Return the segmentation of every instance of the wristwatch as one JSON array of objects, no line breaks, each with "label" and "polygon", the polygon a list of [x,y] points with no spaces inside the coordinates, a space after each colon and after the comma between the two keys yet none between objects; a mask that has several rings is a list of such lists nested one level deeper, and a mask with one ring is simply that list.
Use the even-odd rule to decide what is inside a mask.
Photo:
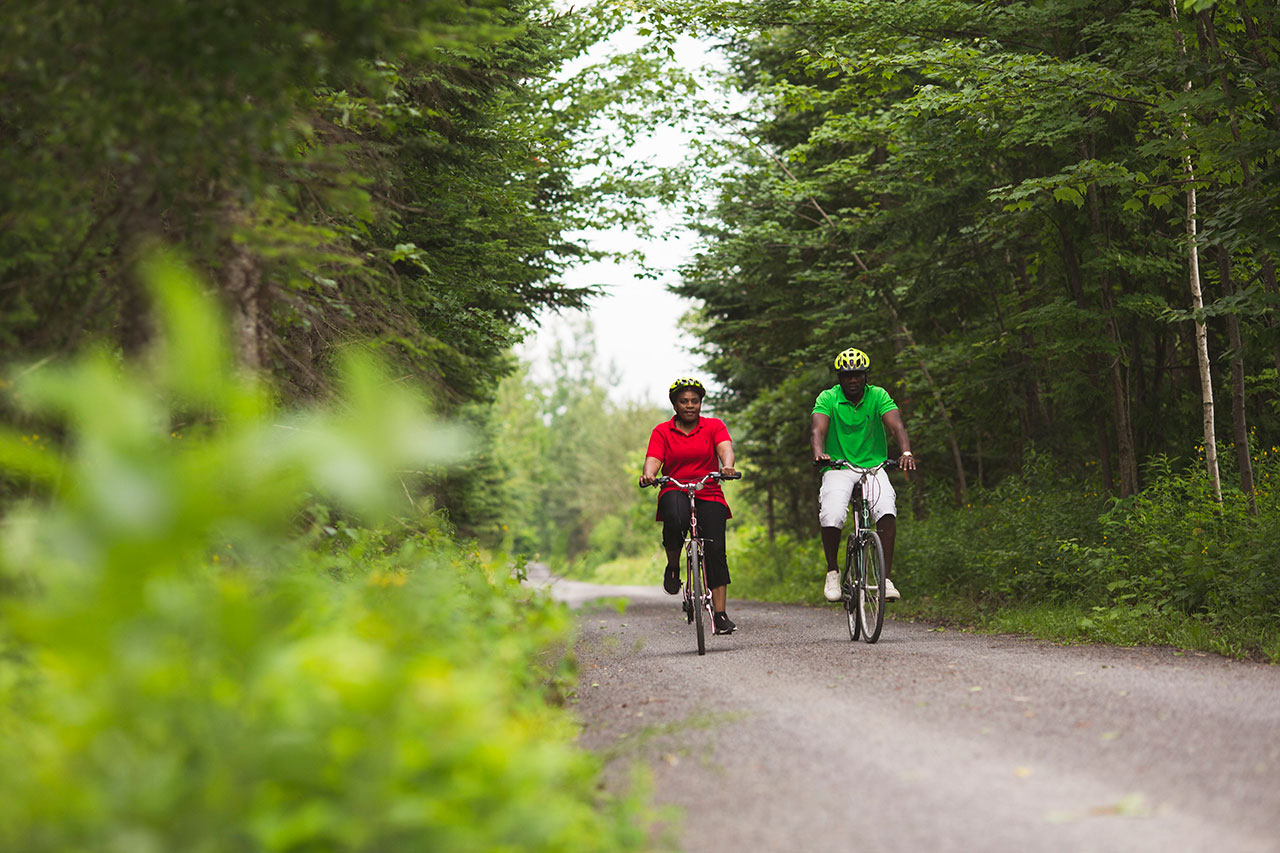
[{"label": "wristwatch", "polygon": [[912,452],[909,450],[905,451],[902,451],[900,455],[901,456],[913,456]]}]

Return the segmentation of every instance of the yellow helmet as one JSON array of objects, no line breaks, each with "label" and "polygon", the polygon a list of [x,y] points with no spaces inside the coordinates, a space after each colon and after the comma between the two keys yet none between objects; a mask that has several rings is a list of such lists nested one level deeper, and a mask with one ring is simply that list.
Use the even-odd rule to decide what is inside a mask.
[{"label": "yellow helmet", "polygon": [[838,354],[834,361],[834,367],[838,372],[855,371],[868,371],[870,366],[870,360],[866,353],[856,348],[849,348]]},{"label": "yellow helmet", "polygon": [[699,380],[689,377],[682,377],[675,380],[669,387],[669,398],[674,406],[676,396],[680,391],[688,389],[694,390],[698,395],[700,399],[705,397],[706,391],[704,386]]}]

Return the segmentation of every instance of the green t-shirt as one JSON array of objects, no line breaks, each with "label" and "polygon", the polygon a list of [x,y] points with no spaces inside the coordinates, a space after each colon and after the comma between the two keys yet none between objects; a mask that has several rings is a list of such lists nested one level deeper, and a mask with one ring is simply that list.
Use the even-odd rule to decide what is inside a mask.
[{"label": "green t-shirt", "polygon": [[869,468],[883,463],[887,458],[887,440],[882,418],[885,413],[899,408],[887,392],[879,386],[867,385],[861,400],[856,405],[848,401],[838,384],[818,394],[812,413],[827,415],[830,419],[824,450],[832,459],[843,459],[856,466]]}]

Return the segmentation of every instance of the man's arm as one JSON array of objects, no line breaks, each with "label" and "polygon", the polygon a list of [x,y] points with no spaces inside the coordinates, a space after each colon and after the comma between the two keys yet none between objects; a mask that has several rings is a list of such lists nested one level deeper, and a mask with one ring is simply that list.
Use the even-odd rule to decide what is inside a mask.
[{"label": "man's arm", "polygon": [[899,464],[903,470],[914,470],[916,466],[915,460],[911,452],[910,443],[899,409],[894,409],[885,413],[881,418],[887,433],[892,436],[900,451]]},{"label": "man's arm", "polygon": [[829,461],[830,458],[825,451],[825,444],[830,422],[830,416],[816,412],[811,415],[811,435],[810,433],[812,457],[814,461]]}]

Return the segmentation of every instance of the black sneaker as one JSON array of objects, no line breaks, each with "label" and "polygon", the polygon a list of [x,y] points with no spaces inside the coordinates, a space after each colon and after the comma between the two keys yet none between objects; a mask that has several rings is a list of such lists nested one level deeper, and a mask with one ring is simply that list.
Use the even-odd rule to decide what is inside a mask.
[{"label": "black sneaker", "polygon": [[669,567],[666,568],[663,585],[665,591],[669,594],[674,595],[680,592],[681,586],[678,567]]},{"label": "black sneaker", "polygon": [[735,623],[728,617],[726,612],[714,613],[713,624],[714,622],[714,633],[726,635],[733,633],[736,628]]}]

